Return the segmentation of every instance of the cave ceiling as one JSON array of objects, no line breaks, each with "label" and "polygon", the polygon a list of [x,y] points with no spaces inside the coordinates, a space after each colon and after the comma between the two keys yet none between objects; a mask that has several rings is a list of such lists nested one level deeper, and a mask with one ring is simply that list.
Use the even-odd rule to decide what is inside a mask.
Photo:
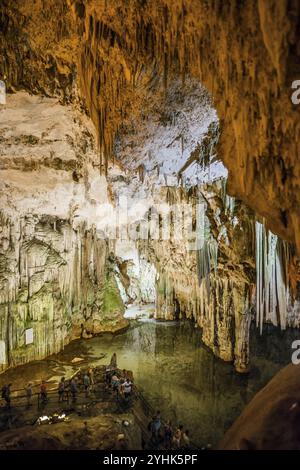
[{"label": "cave ceiling", "polygon": [[187,0],[48,0],[2,0],[0,9],[1,48],[0,76],[5,80],[8,92],[21,90],[58,98],[65,104],[72,104],[89,114],[97,130],[100,164],[104,171],[109,158],[115,158],[115,138],[132,131],[132,121],[146,119],[147,115],[161,98],[174,78],[181,81],[183,89],[191,79],[198,81],[209,91],[220,120],[221,132],[218,149],[219,157],[228,169],[228,190],[230,194],[244,200],[266,223],[271,230],[300,248],[300,162],[298,157],[300,137],[300,107],[291,102],[292,83],[300,77],[299,15],[300,4],[299,0],[233,0],[229,1]]}]

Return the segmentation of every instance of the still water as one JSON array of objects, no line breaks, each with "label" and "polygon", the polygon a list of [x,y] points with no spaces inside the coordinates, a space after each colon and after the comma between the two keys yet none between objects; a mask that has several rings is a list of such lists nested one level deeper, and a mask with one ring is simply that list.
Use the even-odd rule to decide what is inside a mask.
[{"label": "still water", "polygon": [[[125,332],[115,335],[106,334],[87,340],[77,340],[68,345],[60,354],[10,370],[0,376],[0,384],[12,382],[14,389],[21,388],[30,380],[37,384],[44,378],[55,384],[62,375],[69,376],[81,366],[108,364],[113,351],[117,353],[118,367],[133,371],[136,384],[142,389],[145,397],[155,409],[159,409],[164,420],[170,419],[174,425],[181,423],[190,431],[192,441],[200,447],[210,444],[215,446],[229,427],[257,391],[261,389],[277,371],[290,361],[291,353],[291,344],[294,338],[299,339],[299,330],[289,330],[282,332],[273,327],[265,328],[262,337],[253,327],[251,337],[251,369],[248,375],[237,374],[232,365],[217,359],[201,341],[201,332],[189,322],[157,322],[153,320],[145,319],[138,321],[133,321],[130,328]],[[75,358],[85,359],[81,363],[75,364],[70,361]]]},{"label": "still water", "polygon": [[[257,391],[262,388],[279,369],[290,361],[292,340],[300,334],[292,330],[281,332],[274,328],[266,328],[262,338],[253,327],[251,346],[251,370],[246,376],[235,373],[233,366],[218,359],[201,343],[201,332],[193,327],[190,322],[158,322],[147,320],[138,322],[124,333],[116,335],[105,335],[86,341],[77,341],[67,347],[65,353],[74,353],[88,356],[98,363],[107,363],[112,353],[117,352],[118,367],[132,370],[137,384],[143,391],[144,395],[153,407],[160,410],[164,419],[170,419],[175,424],[181,423],[190,430],[192,440],[199,446],[210,444],[215,445]],[[96,360],[103,354],[107,355],[105,359]]]}]

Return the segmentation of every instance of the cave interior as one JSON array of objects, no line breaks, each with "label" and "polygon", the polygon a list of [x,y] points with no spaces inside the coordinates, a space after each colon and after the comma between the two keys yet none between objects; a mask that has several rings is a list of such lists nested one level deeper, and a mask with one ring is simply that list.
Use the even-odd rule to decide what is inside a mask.
[{"label": "cave interior", "polygon": [[[296,423],[300,416],[300,375],[292,355],[300,324],[300,119],[300,92],[300,0],[127,0],[2,0],[0,7],[1,54],[0,75],[0,386],[12,382],[12,390],[24,388],[32,365],[32,380],[38,389],[43,373],[42,362],[59,357],[71,344],[93,344],[132,330],[141,319],[157,325],[157,337],[149,337],[149,348],[160,342],[161,324],[186,325],[200,333],[196,343],[220,364],[224,363],[243,381],[261,367],[251,360],[254,341],[262,345],[262,357],[271,357],[278,365],[260,384],[261,392],[248,397],[232,423],[225,425],[212,447],[224,449],[300,449],[300,437]],[[99,448],[111,448],[126,440],[117,427],[112,442],[101,435],[97,425],[109,426],[109,418],[99,411],[88,418],[90,439],[85,442],[74,419],[72,440],[67,445],[63,423],[52,425],[38,437],[22,423],[7,426],[7,409],[0,411],[0,448]],[[126,441],[130,448],[140,448],[135,413],[127,410],[132,435]],[[129,359],[122,363],[125,369],[133,370]],[[64,356],[64,365],[73,358]]]}]

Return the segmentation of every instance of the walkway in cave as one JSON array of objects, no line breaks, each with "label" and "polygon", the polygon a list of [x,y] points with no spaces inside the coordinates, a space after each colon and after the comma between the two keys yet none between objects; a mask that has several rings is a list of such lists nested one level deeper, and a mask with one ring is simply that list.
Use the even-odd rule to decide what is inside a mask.
[{"label": "walkway in cave", "polygon": [[[156,443],[153,442],[148,426],[149,421],[155,415],[156,411],[144,396],[141,390],[135,384],[133,395],[129,402],[126,403],[122,397],[118,398],[107,385],[105,379],[105,366],[100,366],[95,369],[95,383],[88,397],[86,397],[83,388],[77,396],[76,402],[73,402],[69,393],[66,400],[58,404],[58,388],[51,388],[48,392],[48,400],[46,404],[41,404],[40,393],[34,393],[33,398],[29,407],[27,405],[27,399],[23,389],[17,390],[12,390],[11,409],[3,405],[0,409],[0,431],[26,426],[56,424],[63,421],[68,421],[73,414],[83,417],[89,417],[91,409],[97,408],[98,414],[105,413],[108,405],[111,413],[117,414],[129,411],[132,413],[141,432],[141,444],[143,448],[150,450],[164,450],[162,440]],[[192,449],[198,449],[197,445],[191,441],[190,445]],[[118,370],[118,376],[124,376],[124,371]],[[126,370],[126,376],[132,377],[132,373]],[[80,371],[72,376],[78,376]],[[165,424],[162,419],[162,429]]]},{"label": "walkway in cave", "polygon": [[[58,403],[58,388],[52,388],[47,390],[48,400],[44,405],[41,401],[39,392],[34,393],[30,407],[27,406],[27,401],[24,389],[16,390],[12,390],[11,399],[11,408],[9,409],[5,406],[0,407],[0,430],[2,431],[26,425],[55,423],[63,420],[73,413],[83,416],[88,416],[90,407],[96,407],[100,413],[104,411],[109,407],[110,411],[114,413],[118,413],[128,409],[132,403],[126,404],[121,400],[117,401],[109,388],[107,388],[105,381],[105,366],[100,366],[95,369],[95,383],[87,398],[84,390],[79,388],[79,392],[77,397],[76,402],[72,402],[70,393],[63,402]],[[72,376],[77,376],[80,371]]]}]

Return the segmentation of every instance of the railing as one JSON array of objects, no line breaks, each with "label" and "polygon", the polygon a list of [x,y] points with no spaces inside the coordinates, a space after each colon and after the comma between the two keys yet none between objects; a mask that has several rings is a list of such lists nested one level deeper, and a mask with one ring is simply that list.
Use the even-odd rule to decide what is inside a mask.
[{"label": "railing", "polygon": [[[145,416],[150,420],[156,413],[156,411],[152,405],[147,401],[142,392],[134,383],[132,397],[138,399],[142,405],[145,412]],[[93,397],[95,398],[89,400],[87,403],[79,403],[79,405],[84,405],[91,406],[102,401],[101,399]],[[37,392],[32,394],[31,398],[36,396],[38,409],[42,408],[40,407],[41,398],[41,392]],[[57,395],[58,391],[58,387],[47,391],[47,397]],[[61,402],[55,402],[59,405],[65,403],[70,404],[70,391],[66,390],[66,397],[68,399]],[[147,425],[145,426],[140,420],[140,426],[145,434],[149,436],[151,434],[148,430]],[[190,440],[190,446],[192,449],[199,450],[200,448],[194,442]],[[28,399],[27,394],[17,395],[14,397],[19,400],[20,399]],[[18,389],[16,390],[12,390],[10,394],[15,394],[20,392],[24,392],[25,389]],[[79,369],[70,378],[65,380],[69,381],[79,373]],[[104,382],[100,380],[95,381],[93,385],[97,385]],[[51,403],[49,399],[47,402],[43,403],[43,407]],[[22,403],[14,406],[14,408],[23,407]],[[161,422],[163,426],[167,423],[162,420]],[[85,390],[80,390],[81,393],[86,393]],[[119,374],[123,371],[118,370]],[[103,370],[103,376],[106,374]],[[90,398],[87,395],[86,398]],[[137,418],[136,413],[135,416]]]},{"label": "railing", "polygon": [[[134,392],[135,396],[139,399],[147,411],[147,416],[148,418],[152,418],[157,412],[151,404],[146,400],[141,391],[137,386],[134,386]],[[190,440],[190,448],[194,450],[200,450],[200,447]],[[165,421],[161,420],[162,427],[163,426],[167,424]],[[147,429],[147,434],[151,434],[148,431]]]},{"label": "railing", "polygon": [[[26,399],[26,401],[28,400],[28,396],[25,392],[26,388],[21,388],[23,389],[17,389],[11,390],[10,397],[11,401],[14,399],[19,400]],[[59,387],[55,388],[52,388],[46,391],[47,397],[50,395],[50,396],[57,395],[58,393]],[[39,407],[41,399],[41,391],[33,393],[30,397],[30,401],[31,401],[33,397],[37,397],[38,404],[38,408]],[[69,403],[70,399],[70,394],[71,394],[70,390],[66,389],[64,393],[67,400],[63,401]],[[66,379],[66,382],[70,382],[80,371],[78,370],[70,377]],[[78,386],[79,389],[77,394],[81,392],[85,392],[85,390],[82,390],[83,386],[83,384],[82,384]],[[96,385],[103,382],[101,381],[96,381],[95,380],[94,385]],[[20,407],[24,405],[18,404],[18,405],[14,405],[14,408]],[[23,393],[20,396],[19,393]],[[98,400],[99,402],[102,400]],[[33,387],[34,388],[38,386]]]}]

